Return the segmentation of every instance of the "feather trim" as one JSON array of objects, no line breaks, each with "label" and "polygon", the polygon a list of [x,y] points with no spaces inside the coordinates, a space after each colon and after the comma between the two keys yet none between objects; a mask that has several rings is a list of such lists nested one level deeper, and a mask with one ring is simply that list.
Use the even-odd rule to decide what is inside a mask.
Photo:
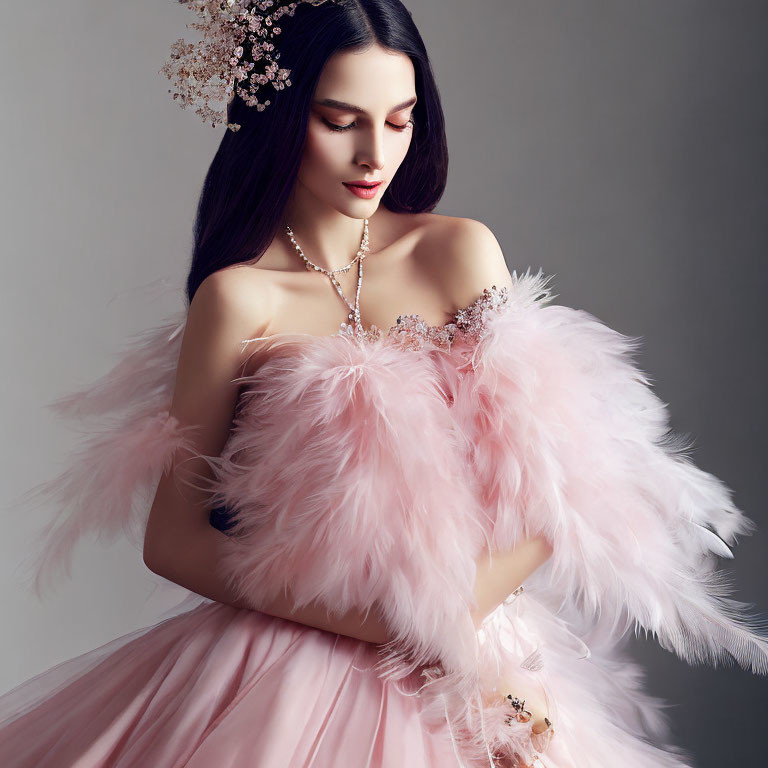
[{"label": "feather trim", "polygon": [[456,379],[457,412],[472,435],[468,460],[477,476],[485,519],[490,520],[496,548],[512,548],[521,536],[543,534],[554,544],[553,558],[540,569],[548,587],[561,596],[562,604],[575,601],[584,614],[606,624],[617,637],[633,626],[655,636],[662,646],[691,663],[735,662],[759,674],[768,674],[768,641],[763,622],[744,613],[749,606],[728,597],[731,587],[716,566],[717,556],[728,556],[737,536],[754,532],[756,526],[733,504],[731,491],[721,480],[697,467],[686,453],[687,447],[670,429],[668,411],[632,358],[640,340],[616,332],[585,311],[554,304],[542,272],[517,279],[510,301],[489,313],[479,342],[453,348],[463,375]]},{"label": "feather trim", "polygon": [[245,383],[247,390],[230,439],[220,458],[209,457],[216,475],[212,503],[226,505],[235,516],[221,561],[222,571],[239,594],[257,607],[289,586],[298,606],[318,600],[339,614],[377,604],[393,634],[394,641],[383,647],[382,676],[399,678],[440,657],[448,671],[470,670],[476,653],[474,628],[468,608],[472,599],[475,567],[472,553],[480,550],[485,538],[472,510],[475,501],[453,443],[451,421],[442,394],[430,371],[428,357],[414,351],[406,352],[388,341],[362,343],[350,336],[314,338],[311,344],[282,343]]},{"label": "feather trim", "polygon": [[89,386],[50,403],[48,407],[61,416],[83,421],[81,442],[68,456],[63,470],[52,478],[31,488],[16,502],[23,507],[52,506],[54,514],[36,535],[31,556],[26,560],[35,593],[40,597],[57,575],[70,575],[72,553],[78,541],[88,532],[107,542],[123,534],[140,547],[155,489],[161,475],[169,470],[175,453],[182,448],[194,453],[191,437],[196,427],[182,424],[169,413],[184,322],[179,316],[140,336],[112,369]]}]

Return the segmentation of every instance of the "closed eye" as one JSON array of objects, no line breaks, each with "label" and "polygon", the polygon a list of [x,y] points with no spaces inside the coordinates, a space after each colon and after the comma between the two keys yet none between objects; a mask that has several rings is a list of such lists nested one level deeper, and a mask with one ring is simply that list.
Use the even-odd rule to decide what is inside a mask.
[{"label": "closed eye", "polygon": [[[349,130],[356,126],[356,120],[346,125],[339,125],[332,122],[323,117],[322,118],[323,123],[332,131],[337,132],[341,132]],[[406,123],[401,125],[388,122],[386,123],[392,128],[400,132],[404,131],[413,125],[413,116]]]}]

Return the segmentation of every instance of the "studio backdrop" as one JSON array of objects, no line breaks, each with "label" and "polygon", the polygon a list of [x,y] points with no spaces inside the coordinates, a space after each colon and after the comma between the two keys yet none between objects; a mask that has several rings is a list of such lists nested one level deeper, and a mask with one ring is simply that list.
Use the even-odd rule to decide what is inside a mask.
[{"label": "studio backdrop", "polygon": [[[735,489],[735,503],[760,526],[755,536],[741,540],[731,571],[741,600],[768,607],[767,439],[768,301],[768,4],[759,0],[406,0],[430,50],[446,114],[450,159],[448,189],[436,212],[480,219],[496,233],[510,268],[552,273],[559,302],[590,311],[618,330],[644,339],[639,364],[653,373],[656,391],[671,408],[674,429],[693,438],[696,462]],[[189,118],[170,101],[160,68],[188,13],[172,0],[135,0],[129,4],[74,0],[68,3],[15,3],[4,12],[0,38],[3,296],[0,325],[3,341],[3,408],[0,690],[4,691],[38,672],[156,619],[185,593],[146,570],[139,553],[126,543],[105,547],[90,541],[80,546],[71,579],[39,603],[23,581],[23,559],[45,515],[20,514],[11,501],[56,471],[76,437],[43,406],[105,372],[131,337],[182,307],[197,196],[222,132]],[[701,768],[768,763],[766,680],[736,669],[693,669],[641,638],[632,651],[647,666],[650,692],[671,702],[676,743],[693,751]]]}]

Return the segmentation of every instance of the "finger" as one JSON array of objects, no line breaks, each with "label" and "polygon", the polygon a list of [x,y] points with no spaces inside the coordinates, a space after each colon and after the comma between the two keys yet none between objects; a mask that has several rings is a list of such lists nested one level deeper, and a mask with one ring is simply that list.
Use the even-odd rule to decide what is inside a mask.
[{"label": "finger", "polygon": [[548,730],[551,726],[551,722],[546,716],[543,719],[535,721],[532,728],[533,733],[538,734],[542,733]]}]

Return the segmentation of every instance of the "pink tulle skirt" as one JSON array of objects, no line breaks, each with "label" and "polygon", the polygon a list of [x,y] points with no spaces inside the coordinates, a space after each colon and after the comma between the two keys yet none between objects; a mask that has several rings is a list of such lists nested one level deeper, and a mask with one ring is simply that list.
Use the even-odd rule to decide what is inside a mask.
[{"label": "pink tulle skirt", "polygon": [[6,768],[295,768],[344,766],[383,768],[451,767],[457,763],[448,727],[428,726],[421,712],[421,697],[414,692],[422,680],[381,681],[373,667],[380,658],[375,645],[256,612],[209,602],[126,636],[51,668],[0,697],[0,765]]}]

